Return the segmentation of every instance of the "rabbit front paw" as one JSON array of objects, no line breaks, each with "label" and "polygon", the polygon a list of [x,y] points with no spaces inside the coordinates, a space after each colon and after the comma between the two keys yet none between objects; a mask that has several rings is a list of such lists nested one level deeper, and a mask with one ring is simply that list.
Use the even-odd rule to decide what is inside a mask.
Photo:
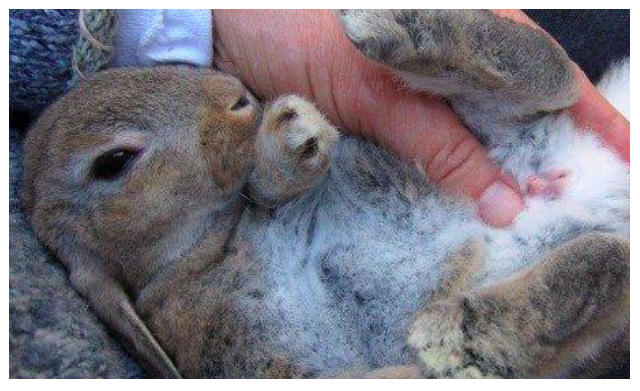
[{"label": "rabbit front paw", "polygon": [[280,99],[271,104],[265,114],[262,132],[275,149],[271,152],[282,154],[275,157],[281,159],[282,163],[301,168],[311,174],[328,166],[330,148],[338,136],[338,132],[311,103],[297,96],[289,96]]},{"label": "rabbit front paw", "polygon": [[251,181],[253,196],[272,203],[285,201],[313,186],[327,171],[329,166],[331,145],[338,139],[338,132],[317,109],[313,104],[297,96],[287,96],[272,103],[266,109],[256,144],[257,160]]}]

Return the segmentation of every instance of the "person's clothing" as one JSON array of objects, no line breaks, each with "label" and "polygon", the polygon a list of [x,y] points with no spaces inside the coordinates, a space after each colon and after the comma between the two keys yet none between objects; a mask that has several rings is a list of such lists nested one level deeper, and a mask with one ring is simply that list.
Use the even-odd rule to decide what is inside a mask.
[{"label": "person's clothing", "polygon": [[57,96],[71,88],[82,79],[106,68],[113,54],[116,29],[116,11],[107,9],[91,9],[89,10],[10,10],[10,107],[36,112],[51,103]]},{"label": "person's clothing", "polygon": [[190,10],[135,9],[119,11],[118,29],[116,39],[116,50],[112,65],[117,66],[151,66],[159,64],[176,63],[182,63],[202,67],[211,67],[213,56],[213,31],[211,10],[200,9]]},{"label": "person's clothing", "polygon": [[77,39],[78,25],[78,10],[23,10],[11,9],[9,13],[9,83],[10,109],[32,112],[36,111],[46,106],[68,89],[72,76],[72,55],[74,45]]}]

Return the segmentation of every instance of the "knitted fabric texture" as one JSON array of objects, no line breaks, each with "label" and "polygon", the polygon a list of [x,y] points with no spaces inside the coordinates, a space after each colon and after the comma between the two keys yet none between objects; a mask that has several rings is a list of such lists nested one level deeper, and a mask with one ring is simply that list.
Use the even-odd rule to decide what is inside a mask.
[{"label": "knitted fabric texture", "polygon": [[113,52],[113,42],[115,35],[116,11],[110,10],[10,10],[10,38],[9,47],[10,67],[9,71],[10,109],[36,113],[51,103],[60,95],[68,90],[80,79],[105,68]]},{"label": "knitted fabric texture", "polygon": [[9,17],[10,38],[9,45],[9,82],[10,104],[11,109],[23,110],[32,112],[40,110],[49,104],[58,96],[67,90],[72,76],[72,59],[73,47],[77,39],[78,10],[9,10]]},{"label": "knitted fabric texture", "polygon": [[114,42],[116,34],[116,11],[104,9],[92,9],[90,10],[81,10],[78,19],[79,30],[77,42],[74,49],[73,60],[73,67],[74,71],[72,80],[72,84],[78,83],[79,79],[85,78],[107,67],[108,64],[114,52]]}]

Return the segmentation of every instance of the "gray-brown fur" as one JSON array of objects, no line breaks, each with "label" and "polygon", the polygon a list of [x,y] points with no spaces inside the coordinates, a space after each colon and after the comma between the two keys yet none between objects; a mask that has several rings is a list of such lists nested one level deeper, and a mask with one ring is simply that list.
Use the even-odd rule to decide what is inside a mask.
[{"label": "gray-brown fur", "polygon": [[630,246],[627,239],[605,234],[589,234],[560,246],[543,262],[508,281],[488,289],[478,291],[468,287],[466,292],[430,304],[414,325],[410,342],[424,363],[425,375],[439,377],[550,377],[565,376],[571,373],[578,376],[591,368],[579,367],[583,362],[604,346],[603,341],[609,342],[624,337],[629,328],[628,308],[630,296]]}]

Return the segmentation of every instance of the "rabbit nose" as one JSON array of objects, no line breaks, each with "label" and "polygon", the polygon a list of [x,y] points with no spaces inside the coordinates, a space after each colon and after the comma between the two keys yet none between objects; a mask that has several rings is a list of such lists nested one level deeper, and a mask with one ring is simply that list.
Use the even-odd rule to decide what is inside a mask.
[{"label": "rabbit nose", "polygon": [[231,111],[240,112],[244,110],[261,110],[261,106],[259,101],[247,90],[242,93],[236,100],[233,104],[230,109]]}]

